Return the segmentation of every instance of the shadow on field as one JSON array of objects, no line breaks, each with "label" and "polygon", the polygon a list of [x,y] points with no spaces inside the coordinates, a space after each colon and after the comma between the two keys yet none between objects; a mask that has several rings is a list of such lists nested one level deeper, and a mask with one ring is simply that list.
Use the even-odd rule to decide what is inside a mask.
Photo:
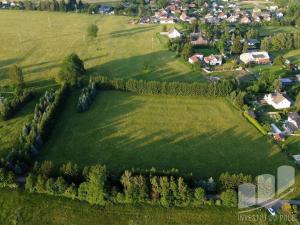
[{"label": "shadow on field", "polygon": [[156,26],[146,26],[144,27],[138,27],[130,29],[123,30],[119,31],[117,31],[110,33],[111,37],[116,38],[130,36],[141,33],[153,30]]},{"label": "shadow on field", "polygon": [[[73,95],[68,101],[62,117],[57,125],[49,142],[41,155],[41,160],[52,160],[58,163],[70,161],[75,162],[82,166],[86,165],[105,164],[111,173],[117,174],[126,169],[135,168],[149,168],[154,167],[162,169],[175,168],[185,173],[192,172],[196,178],[218,177],[221,172],[242,173],[256,175],[264,173],[275,173],[277,167],[289,163],[283,154],[278,150],[271,151],[272,146],[266,137],[246,131],[241,133],[238,123],[234,124],[228,129],[218,130],[217,120],[210,132],[197,132],[197,127],[190,121],[188,126],[183,118],[179,118],[166,126],[164,124],[166,118],[162,118],[156,112],[156,105],[147,103],[151,99],[137,98],[132,93],[122,93],[114,91],[99,92],[99,94],[89,111],[82,113],[76,113],[76,107],[78,95]],[[139,108],[150,107],[151,112],[146,115],[140,115]],[[196,122],[201,126],[211,126],[211,124]],[[172,113],[166,110],[165,114]],[[249,124],[249,129],[253,129]]]},{"label": "shadow on field", "polygon": [[[99,65],[93,67],[88,70],[88,74],[93,75],[102,75],[119,78],[126,78],[124,79],[132,78],[148,80],[159,80],[170,81],[185,80],[187,81],[204,80],[200,73],[201,72],[195,72],[181,73],[177,70],[172,68],[172,64],[175,62],[177,67],[180,66],[180,63],[174,61],[176,60],[172,52],[165,50],[157,52],[125,58],[110,61],[106,63]],[[183,67],[187,65],[182,64]]]}]

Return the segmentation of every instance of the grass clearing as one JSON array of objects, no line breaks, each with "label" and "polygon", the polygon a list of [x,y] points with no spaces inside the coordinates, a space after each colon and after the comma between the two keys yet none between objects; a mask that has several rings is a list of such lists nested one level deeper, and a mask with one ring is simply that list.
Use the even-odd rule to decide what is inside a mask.
[{"label": "grass clearing", "polygon": [[[157,34],[162,29],[160,25],[133,25],[129,24],[130,17],[120,16],[107,16],[70,13],[48,12],[35,12],[3,10],[0,15],[0,26],[1,30],[0,39],[0,86],[8,85],[8,78],[6,72],[9,65],[17,64],[24,68],[25,80],[28,86],[41,87],[47,87],[53,85],[55,76],[64,57],[70,53],[75,52],[83,59],[88,70],[88,75],[98,74],[114,77],[145,79],[190,81],[203,80],[202,75],[198,72],[193,72],[188,65],[175,58],[174,54],[166,49],[159,41]],[[97,24],[99,28],[99,36],[94,40],[87,40],[86,35],[87,27],[93,23]]]},{"label": "grass clearing", "polygon": [[90,110],[82,114],[76,113],[77,95],[73,95],[67,102],[65,110],[52,135],[40,156],[40,160],[53,160],[56,164],[72,161],[81,165],[106,164],[111,173],[117,174],[128,168],[149,168],[153,166],[157,168],[176,168],[183,172],[192,172],[198,178],[217,176],[222,172],[227,171],[237,173],[241,172],[253,174],[268,173],[275,173],[278,166],[290,163],[277,147],[273,145],[242,117],[239,112],[235,109],[223,98],[180,97],[162,96],[142,96],[124,92],[109,91],[99,93]]}]

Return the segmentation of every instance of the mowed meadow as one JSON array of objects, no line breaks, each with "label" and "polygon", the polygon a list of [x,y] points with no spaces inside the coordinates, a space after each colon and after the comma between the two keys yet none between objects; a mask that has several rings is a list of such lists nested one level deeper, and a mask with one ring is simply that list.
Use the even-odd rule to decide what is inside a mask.
[{"label": "mowed meadow", "polygon": [[73,95],[68,101],[60,119],[39,160],[51,160],[58,164],[70,161],[77,163],[82,166],[91,165],[98,163],[107,165],[108,170],[113,174],[120,174],[124,169],[137,168],[148,168],[155,167],[161,169],[168,169],[175,168],[185,173],[192,172],[196,178],[218,177],[220,173],[227,171],[236,173],[243,172],[249,174],[271,173],[276,174],[277,167],[284,164],[289,164],[289,162],[276,146],[268,142],[267,138],[263,136],[242,117],[240,112],[233,108],[231,104],[224,98],[183,97],[137,95],[129,93],[113,91],[105,91],[99,93],[91,108],[85,113],[76,113],[77,96]]},{"label": "mowed meadow", "polygon": [[[87,75],[104,75],[114,77],[146,79],[151,80],[184,80],[191,81],[204,79],[198,72],[192,72],[189,66],[182,62],[174,58],[174,53],[169,52],[164,46],[165,40],[158,35],[162,28],[158,25],[133,25],[129,24],[130,17],[118,16],[106,16],[70,13],[11,11],[0,11],[0,87],[8,83],[8,78],[6,74],[7,67],[13,64],[17,64],[23,68],[25,75],[25,81],[29,86],[40,87],[52,85],[55,78],[61,62],[65,56],[73,52],[77,53],[84,61],[85,65],[88,70]],[[87,27],[92,24],[96,24],[99,28],[98,38],[90,40],[86,37],[87,31]]]}]

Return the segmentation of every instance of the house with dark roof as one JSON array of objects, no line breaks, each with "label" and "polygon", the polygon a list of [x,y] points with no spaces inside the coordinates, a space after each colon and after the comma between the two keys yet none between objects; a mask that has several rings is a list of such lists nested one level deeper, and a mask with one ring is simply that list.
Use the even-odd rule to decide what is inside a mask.
[{"label": "house with dark roof", "polygon": [[288,114],[288,123],[290,123],[294,129],[295,130],[299,130],[300,128],[300,115],[296,112],[292,112]]}]

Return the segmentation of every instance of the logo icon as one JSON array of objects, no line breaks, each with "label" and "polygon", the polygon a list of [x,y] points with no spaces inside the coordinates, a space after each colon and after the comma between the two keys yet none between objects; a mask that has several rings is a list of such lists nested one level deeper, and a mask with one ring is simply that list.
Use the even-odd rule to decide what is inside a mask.
[{"label": "logo icon", "polygon": [[239,185],[238,190],[238,207],[241,211],[238,213],[243,213],[247,212],[254,211],[261,208],[268,208],[277,203],[281,201],[284,197],[293,192],[293,186],[295,182],[295,168],[291,166],[284,165],[277,168],[277,183],[274,175],[268,174],[264,174],[257,176],[255,184],[250,183],[246,183]]}]

